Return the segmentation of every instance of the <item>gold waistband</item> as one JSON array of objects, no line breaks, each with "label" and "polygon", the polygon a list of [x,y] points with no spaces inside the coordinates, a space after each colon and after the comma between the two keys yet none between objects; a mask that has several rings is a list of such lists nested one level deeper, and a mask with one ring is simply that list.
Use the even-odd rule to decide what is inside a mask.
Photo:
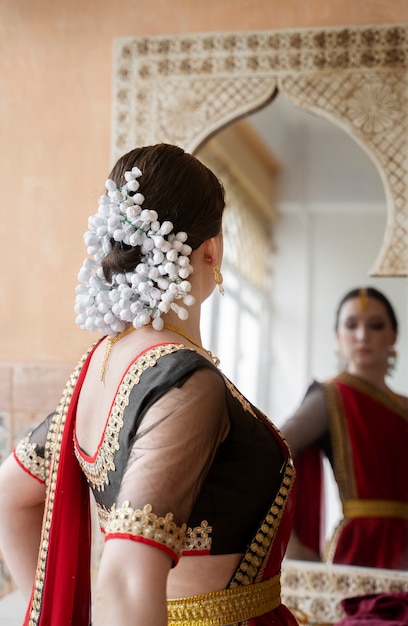
[{"label": "gold waistband", "polygon": [[347,500],[343,502],[343,514],[345,518],[372,517],[384,517],[408,519],[408,503],[404,502],[388,500]]},{"label": "gold waistband", "polygon": [[266,581],[249,585],[240,586],[220,591],[179,599],[172,599],[167,601],[169,626],[222,626],[262,615],[272,610],[281,604],[280,593],[280,573],[278,575]]}]

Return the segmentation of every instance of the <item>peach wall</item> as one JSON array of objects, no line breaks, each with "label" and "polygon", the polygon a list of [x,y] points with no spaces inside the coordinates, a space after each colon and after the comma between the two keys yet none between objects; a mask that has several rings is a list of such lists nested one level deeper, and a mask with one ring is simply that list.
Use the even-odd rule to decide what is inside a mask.
[{"label": "peach wall", "polygon": [[0,152],[2,270],[1,325],[1,360],[7,363],[32,362],[55,363],[74,363],[92,339],[74,324],[73,304],[76,275],[85,253],[82,237],[88,214],[93,213],[110,165],[111,74],[112,40],[115,36],[206,31],[264,29],[408,21],[408,3],[404,0],[285,0],[278,1],[268,0],[151,0],[147,3],[136,0],[119,0],[112,2],[89,0],[1,0],[0,7]]}]

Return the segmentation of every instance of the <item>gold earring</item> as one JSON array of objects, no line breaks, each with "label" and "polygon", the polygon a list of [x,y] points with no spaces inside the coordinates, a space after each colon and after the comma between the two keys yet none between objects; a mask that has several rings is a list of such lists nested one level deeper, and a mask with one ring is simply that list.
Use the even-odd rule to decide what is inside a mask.
[{"label": "gold earring", "polygon": [[224,295],[223,281],[223,277],[221,272],[218,266],[216,264],[213,268],[213,274],[215,283],[218,285],[219,291],[221,295]]},{"label": "gold earring", "polygon": [[336,351],[337,363],[337,368],[339,372],[343,372],[347,370],[347,368],[348,364],[347,359],[343,353],[343,352],[340,346]]},{"label": "gold earring", "polygon": [[390,346],[388,349],[387,368],[387,372],[390,376],[392,374],[395,368],[398,354],[397,351],[394,346]]}]

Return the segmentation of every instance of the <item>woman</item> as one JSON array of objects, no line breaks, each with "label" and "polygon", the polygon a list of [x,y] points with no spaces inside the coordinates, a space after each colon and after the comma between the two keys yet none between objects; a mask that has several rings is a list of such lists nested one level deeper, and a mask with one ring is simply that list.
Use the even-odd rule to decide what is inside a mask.
[{"label": "woman", "polygon": [[223,280],[219,269],[223,248],[221,226],[224,203],[223,187],[209,169],[178,147],[162,144],[133,150],[118,161],[106,183],[107,193],[100,199],[98,213],[90,219],[85,239],[89,256],[81,271],[76,303],[77,321],[82,328],[105,335],[85,355],[69,380],[58,409],[19,445],[0,471],[0,545],[15,581],[30,599],[25,624],[86,626],[90,623],[89,538],[89,485],[95,499],[100,526],[106,537],[96,582],[92,620],[93,626],[137,626],[241,624],[297,624],[290,612],[280,602],[279,570],[291,528],[294,473],[288,448],[274,426],[222,375],[216,358],[200,344],[200,305]]},{"label": "woman", "polygon": [[395,569],[408,569],[408,466],[407,448],[408,440],[408,398],[394,392],[387,383],[386,376],[395,359],[395,349],[398,327],[395,313],[388,299],[376,289],[369,287],[352,290],[343,297],[337,310],[335,327],[340,355],[344,364],[344,371],[326,383],[312,383],[301,406],[282,429],[294,455],[298,478],[298,498],[296,510],[295,531],[291,539],[288,554],[293,558],[320,560],[322,551],[321,524],[319,509],[322,482],[321,465],[321,454],[325,453],[331,462],[338,487],[343,510],[343,517],[325,551],[325,560],[336,563]]}]

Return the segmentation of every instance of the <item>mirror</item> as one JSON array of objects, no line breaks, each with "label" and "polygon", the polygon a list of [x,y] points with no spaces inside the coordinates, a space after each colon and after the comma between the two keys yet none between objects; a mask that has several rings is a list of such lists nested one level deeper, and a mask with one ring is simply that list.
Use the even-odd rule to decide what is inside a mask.
[{"label": "mirror", "polygon": [[[262,365],[243,344],[257,342],[254,331],[246,342],[248,328],[243,328],[240,337],[229,336],[226,347],[222,341],[212,345],[221,359],[223,371],[279,425],[297,408],[311,379],[326,380],[337,374],[336,344],[333,329],[335,309],[342,294],[357,285],[370,284],[386,293],[395,307],[399,318],[398,365],[389,382],[392,388],[408,395],[406,372],[408,368],[408,286],[402,278],[367,278],[371,262],[380,245],[386,222],[386,201],[382,181],[374,164],[356,142],[338,126],[299,108],[279,94],[265,108],[221,131],[197,151],[197,156],[209,164],[224,181],[232,215],[227,212],[225,234],[227,262],[230,249],[239,235],[234,232],[232,242],[229,236],[229,225],[235,214],[239,230],[251,237],[248,225],[240,223],[241,207],[237,205],[248,184],[246,177],[253,179],[252,164],[258,159],[258,170],[276,162],[275,183],[265,190],[270,205],[272,233],[268,251],[264,251],[271,261],[272,273],[267,303],[271,336],[269,358]],[[341,508],[329,463],[325,466],[327,483],[326,536],[330,538],[341,516]],[[245,211],[255,220],[259,219],[260,203],[254,193],[246,201]],[[255,281],[261,270],[252,252],[246,250],[243,241],[238,244],[240,254],[254,259],[249,275]],[[269,397],[263,399],[251,383],[251,372],[257,372],[257,379],[263,377],[262,387],[269,388]],[[232,347],[238,342],[240,346],[238,352],[246,354],[247,370],[242,377],[235,365],[239,358]],[[224,334],[230,335],[231,320],[224,324],[218,314]],[[232,289],[226,281],[226,290],[229,296]],[[278,211],[279,217],[274,221],[273,211]],[[268,177],[273,180],[275,174],[272,170]],[[227,358],[232,351],[233,363]],[[267,334],[261,332],[263,343]]]},{"label": "mirror", "polygon": [[[386,225],[386,199],[383,184],[376,166],[353,138],[337,125],[300,108],[279,94],[266,107],[223,130],[198,149],[196,154],[216,170],[225,184],[235,211],[249,184],[253,182],[255,188],[244,201],[244,209],[256,220],[261,212],[265,213],[264,229],[272,228],[268,251],[262,244],[259,231],[255,236],[262,253],[269,256],[272,277],[263,281],[267,286],[270,312],[271,348],[269,371],[264,384],[271,389],[268,398],[256,394],[256,389],[247,387],[247,375],[237,380],[237,373],[227,372],[237,383],[239,387],[279,424],[296,408],[312,378],[324,380],[337,374],[336,344],[333,329],[335,309],[342,294],[355,286],[369,284],[385,292],[395,307],[399,318],[398,362],[390,384],[402,393],[408,394],[406,375],[408,368],[408,285],[402,277],[369,277],[372,261],[379,249]],[[242,266],[242,273],[254,282],[263,269],[253,250],[244,250],[245,241],[240,241],[233,260],[239,263],[239,253],[254,260],[248,272]],[[269,217],[256,195],[262,187],[261,177],[254,182],[253,163],[259,170],[263,168],[271,183],[262,190],[269,207]],[[248,225],[240,223],[238,231],[248,232]],[[234,231],[232,245],[240,235]],[[229,338],[229,352],[235,339]],[[229,242],[227,221],[227,261]],[[260,369],[254,362],[252,368]]]},{"label": "mirror", "polygon": [[[408,275],[408,202],[406,148],[408,137],[408,109],[404,90],[407,74],[405,57],[408,25],[398,25],[280,31],[232,32],[171,36],[119,38],[115,41],[112,158],[116,158],[134,145],[165,141],[177,143],[192,153],[227,125],[263,108],[272,101],[277,92],[298,106],[336,124],[369,154],[381,180],[386,209],[382,232],[367,270],[377,277],[402,277]],[[335,621],[333,613],[338,610],[338,598],[333,592],[333,584],[342,596],[389,590],[408,590],[408,573],[366,571],[362,568],[289,562],[284,567],[283,578],[289,605],[305,608],[315,621]],[[332,319],[335,302],[330,302],[324,314],[326,319]],[[317,598],[321,614],[310,599]],[[294,596],[295,587],[301,587],[300,595]],[[319,369],[315,375],[328,375]],[[336,304],[339,293],[336,288]]]},{"label": "mirror", "polygon": [[408,110],[404,88],[406,77],[406,47],[408,27],[405,23],[396,25],[272,31],[223,32],[173,36],[126,37],[115,39],[112,150],[113,161],[136,144],[141,145],[159,141],[177,143],[192,153],[211,136],[227,125],[265,106],[274,96],[278,90],[297,105],[335,122],[354,138],[372,157],[383,181],[387,202],[387,226],[380,251],[373,262],[372,273],[381,276],[408,276],[408,196],[405,148],[408,137]]}]

